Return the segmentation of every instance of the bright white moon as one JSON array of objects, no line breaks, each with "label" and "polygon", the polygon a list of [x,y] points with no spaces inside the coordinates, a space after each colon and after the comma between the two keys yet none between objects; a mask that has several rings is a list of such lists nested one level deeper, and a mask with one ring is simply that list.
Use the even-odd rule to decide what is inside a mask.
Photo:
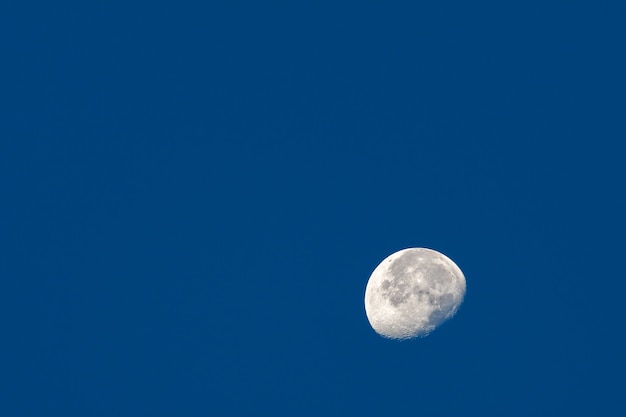
[{"label": "bright white moon", "polygon": [[455,263],[444,255],[434,250],[423,248],[409,248],[394,253],[382,261],[373,272],[367,284],[365,295],[365,308],[367,317],[374,330],[382,336],[394,339],[408,339],[427,335],[445,321],[454,316],[463,301],[466,290],[466,282],[463,273]]}]

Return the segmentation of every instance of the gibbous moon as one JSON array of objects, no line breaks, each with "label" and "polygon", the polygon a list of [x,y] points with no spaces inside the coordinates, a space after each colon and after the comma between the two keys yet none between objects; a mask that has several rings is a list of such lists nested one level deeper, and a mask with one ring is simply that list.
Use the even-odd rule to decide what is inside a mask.
[{"label": "gibbous moon", "polygon": [[382,261],[373,272],[367,284],[365,294],[365,308],[367,317],[373,329],[383,337],[394,339],[408,339],[427,335],[444,322],[454,316],[462,303],[466,292],[466,282],[463,273],[455,263],[444,255],[434,250],[423,248],[409,248],[394,253]]}]

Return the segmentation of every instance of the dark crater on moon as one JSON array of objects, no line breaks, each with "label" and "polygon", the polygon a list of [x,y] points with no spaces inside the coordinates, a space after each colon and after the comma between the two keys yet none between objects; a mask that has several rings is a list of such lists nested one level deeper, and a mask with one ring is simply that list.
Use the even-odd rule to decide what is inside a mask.
[{"label": "dark crater on moon", "polygon": [[389,280],[384,280],[381,285],[382,289],[382,294],[383,298],[388,299],[394,307],[404,303],[410,296],[411,292],[408,283],[404,280],[394,280],[393,286]]},{"label": "dark crater on moon", "polygon": [[450,312],[454,307],[454,297],[450,294],[445,294],[439,298],[439,304],[436,310],[433,311],[429,316],[428,324],[436,326],[445,321]]}]

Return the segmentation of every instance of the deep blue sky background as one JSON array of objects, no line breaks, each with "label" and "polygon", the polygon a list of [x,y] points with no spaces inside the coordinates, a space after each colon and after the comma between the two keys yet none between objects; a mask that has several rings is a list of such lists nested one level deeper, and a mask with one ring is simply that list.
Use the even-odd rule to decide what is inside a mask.
[{"label": "deep blue sky background", "polygon": [[[617,415],[624,413],[625,329],[626,170],[624,164],[626,97],[626,6],[621,2],[498,2],[369,4],[340,2],[260,5],[256,2],[14,3],[0,8],[0,324],[0,416],[60,416],[399,415],[442,416]],[[469,292],[458,315],[427,338],[404,343],[377,337],[366,320],[363,303],[365,284],[374,267],[390,253],[409,246],[432,247],[450,256],[466,274]]]}]

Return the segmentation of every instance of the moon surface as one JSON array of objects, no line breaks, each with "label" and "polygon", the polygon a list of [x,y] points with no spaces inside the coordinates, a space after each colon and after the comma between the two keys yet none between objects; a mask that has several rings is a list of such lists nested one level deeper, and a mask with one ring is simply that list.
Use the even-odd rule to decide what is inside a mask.
[{"label": "moon surface", "polygon": [[454,316],[462,303],[466,292],[466,280],[460,268],[449,258],[435,250],[423,248],[408,248],[392,254],[381,262],[372,273],[367,284],[365,294],[365,308],[367,317],[373,329],[383,337],[394,339],[407,339],[426,336],[444,322]]}]

